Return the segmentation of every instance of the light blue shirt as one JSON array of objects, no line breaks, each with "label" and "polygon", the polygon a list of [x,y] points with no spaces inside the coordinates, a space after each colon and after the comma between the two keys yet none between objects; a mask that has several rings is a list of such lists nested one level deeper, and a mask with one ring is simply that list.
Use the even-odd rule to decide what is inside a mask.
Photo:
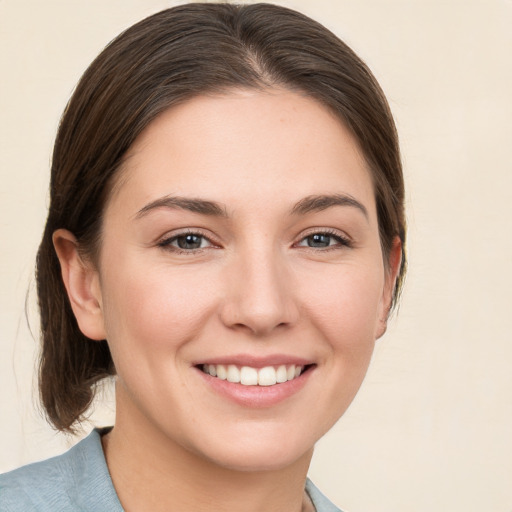
[{"label": "light blue shirt", "polygon": [[[112,483],[103,452],[101,441],[101,430],[93,430],[88,436],[64,454],[44,461],[28,465],[0,476],[0,512],[124,512]],[[308,478],[306,485],[306,490],[318,512],[342,512],[327,499]]]}]

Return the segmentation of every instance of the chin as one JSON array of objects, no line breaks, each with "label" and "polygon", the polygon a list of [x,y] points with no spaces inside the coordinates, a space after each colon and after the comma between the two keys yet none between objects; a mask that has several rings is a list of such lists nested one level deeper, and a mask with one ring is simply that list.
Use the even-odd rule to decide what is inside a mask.
[{"label": "chin", "polygon": [[298,452],[280,453],[265,451],[254,452],[250,450],[242,450],[236,453],[225,453],[211,461],[216,465],[232,471],[245,472],[259,472],[280,471],[290,467],[303,461],[307,461],[308,465],[314,449],[311,447],[304,452]]},{"label": "chin", "polygon": [[[259,429],[251,434],[246,433],[230,434],[226,433],[221,442],[211,443],[203,450],[199,450],[201,456],[205,457],[218,466],[230,470],[244,472],[279,471],[298,463],[301,464],[305,461],[309,464],[316,438],[308,436],[303,433],[297,437],[290,435],[290,428],[281,429],[277,432],[263,432]],[[297,426],[298,432],[301,427]]]}]

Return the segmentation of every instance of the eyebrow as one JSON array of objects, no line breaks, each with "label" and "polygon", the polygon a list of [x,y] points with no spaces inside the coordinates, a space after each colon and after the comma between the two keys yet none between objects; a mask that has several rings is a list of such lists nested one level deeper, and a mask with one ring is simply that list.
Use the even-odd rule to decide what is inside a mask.
[{"label": "eyebrow", "polygon": [[[165,196],[149,203],[142,208],[136,213],[135,218],[138,219],[144,216],[153,210],[161,208],[181,209],[204,215],[227,218],[228,214],[225,207],[218,202],[203,199],[182,197],[178,196]],[[291,214],[296,215],[304,215],[308,213],[321,211],[335,206],[352,207],[357,209],[368,219],[368,212],[365,206],[350,195],[340,194],[314,195],[305,197],[295,204],[291,210]]]},{"label": "eyebrow", "polygon": [[226,210],[220,204],[213,201],[193,198],[188,198],[176,196],[166,196],[155,200],[146,205],[136,213],[135,218],[139,219],[154,209],[161,208],[181,209],[209,216],[226,217],[228,216]]},{"label": "eyebrow", "polygon": [[369,217],[368,212],[365,206],[350,195],[340,194],[333,194],[329,195],[314,195],[308,196],[296,203],[292,210],[292,214],[304,215],[305,214],[317,211],[321,211],[334,206],[352,207],[358,209],[365,217],[368,221]]}]

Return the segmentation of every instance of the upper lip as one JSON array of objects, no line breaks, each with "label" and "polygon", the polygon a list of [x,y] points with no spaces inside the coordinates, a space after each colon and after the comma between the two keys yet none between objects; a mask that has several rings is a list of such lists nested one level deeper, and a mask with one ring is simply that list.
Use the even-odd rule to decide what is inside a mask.
[{"label": "upper lip", "polygon": [[269,366],[291,365],[304,366],[315,364],[312,360],[290,355],[282,354],[276,354],[264,356],[258,356],[246,354],[233,354],[235,355],[209,358],[203,359],[194,363],[194,366],[203,365],[226,365],[247,366],[255,368],[261,368]]}]

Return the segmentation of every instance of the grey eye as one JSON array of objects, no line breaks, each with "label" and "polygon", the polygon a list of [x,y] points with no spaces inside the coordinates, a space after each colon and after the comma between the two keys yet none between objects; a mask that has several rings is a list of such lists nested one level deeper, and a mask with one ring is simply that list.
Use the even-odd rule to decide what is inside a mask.
[{"label": "grey eye", "polygon": [[318,233],[309,236],[305,239],[308,247],[324,248],[330,246],[333,238],[333,236],[328,234],[322,233]]},{"label": "grey eye", "polygon": [[193,234],[185,234],[187,235],[182,235],[175,238],[176,245],[181,249],[189,250],[201,248],[204,240],[204,236]]},{"label": "grey eye", "polygon": [[297,245],[300,247],[306,247],[320,249],[325,249],[338,247],[351,247],[351,242],[347,239],[340,235],[328,232],[317,232],[309,235],[303,238]]}]

